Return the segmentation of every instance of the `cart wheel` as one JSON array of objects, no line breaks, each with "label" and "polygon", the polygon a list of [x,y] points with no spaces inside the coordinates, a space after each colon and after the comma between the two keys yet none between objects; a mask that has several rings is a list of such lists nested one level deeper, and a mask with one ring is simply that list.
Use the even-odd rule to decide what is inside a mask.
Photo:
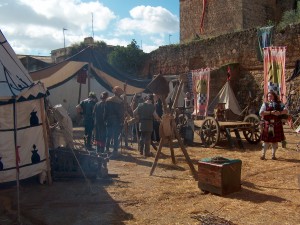
[{"label": "cart wheel", "polygon": [[220,130],[219,123],[212,117],[206,117],[206,118],[202,123],[200,130],[200,136],[205,146],[210,147],[214,147],[217,143],[219,141],[220,135]]},{"label": "cart wheel", "polygon": [[251,144],[256,144],[260,142],[261,135],[260,124],[260,120],[258,116],[254,114],[250,114],[244,118],[244,122],[248,122],[252,124],[250,128],[248,130],[244,130],[243,133],[244,136],[247,141]]}]

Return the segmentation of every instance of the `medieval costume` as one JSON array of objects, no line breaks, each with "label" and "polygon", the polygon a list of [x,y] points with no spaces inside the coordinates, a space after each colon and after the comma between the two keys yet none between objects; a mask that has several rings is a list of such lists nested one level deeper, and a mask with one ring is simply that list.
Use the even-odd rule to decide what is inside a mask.
[{"label": "medieval costume", "polygon": [[[160,137],[159,132],[160,122],[158,120],[154,120],[153,125],[152,141],[153,141],[159,142],[160,141]],[[156,102],[154,103],[155,109],[156,112],[159,117],[161,118],[163,114],[163,107],[161,99],[159,97],[155,96],[156,98]]]},{"label": "medieval costume", "polygon": [[277,96],[274,92],[270,91],[267,95],[268,102],[263,103],[259,112],[263,119],[262,128],[261,140],[264,141],[263,146],[261,160],[265,159],[265,154],[270,145],[272,146],[272,159],[276,160],[276,158],[275,154],[278,147],[278,142],[280,142],[284,140],[284,133],[283,129],[282,116],[287,114],[287,109],[286,109],[284,104],[279,101]]},{"label": "medieval costume", "polygon": [[80,108],[80,112],[83,116],[84,117],[85,135],[85,145],[88,149],[89,148],[92,146],[92,134],[94,125],[94,121],[93,114],[94,107],[97,101],[96,95],[92,92],[90,92],[88,98],[80,102],[80,104],[76,107],[79,108]]},{"label": "medieval costume", "polygon": [[94,112],[95,128],[96,151],[99,153],[103,153],[104,151],[105,144],[106,138],[106,127],[104,119],[104,112],[105,102],[108,96],[108,94],[107,92],[103,92],[101,95],[100,100],[101,101],[97,102],[94,108]]},{"label": "medieval costume", "polygon": [[113,140],[113,150],[112,154],[114,158],[117,155],[119,146],[119,137],[121,133],[124,120],[124,105],[121,96],[124,92],[120,87],[117,86],[113,88],[113,90],[114,96],[107,98],[104,109],[104,119],[106,127],[106,141],[105,148],[106,146],[106,151],[109,152],[109,149],[112,138]]},{"label": "medieval costume", "polygon": [[153,120],[154,118],[158,120],[161,120],[155,111],[155,108],[151,98],[151,95],[149,95],[144,103],[140,103],[137,108],[133,111],[134,116],[139,118],[139,131],[141,132],[140,139],[140,143],[139,148],[140,154],[144,155],[145,157],[150,156],[150,153],[151,135],[153,131]]}]

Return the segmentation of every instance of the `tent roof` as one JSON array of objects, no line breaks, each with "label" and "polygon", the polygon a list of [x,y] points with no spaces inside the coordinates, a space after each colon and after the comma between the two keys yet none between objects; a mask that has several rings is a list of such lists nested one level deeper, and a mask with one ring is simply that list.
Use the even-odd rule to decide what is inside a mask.
[{"label": "tent roof", "polygon": [[212,101],[208,107],[208,112],[209,114],[213,114],[214,110],[216,107],[218,103],[225,103],[225,109],[230,109],[234,114],[239,115],[241,114],[241,110],[237,100],[233,91],[230,85],[230,81],[227,81],[225,84],[214,99]]},{"label": "tent roof", "polygon": [[11,99],[17,96],[22,92],[27,90],[33,85],[33,81],[27,71],[22,64],[18,58],[8,42],[4,36],[1,30],[0,31],[0,88],[0,101],[6,101]]},{"label": "tent roof", "polygon": [[59,86],[70,79],[75,76],[77,72],[83,68],[88,63],[84,62],[68,61],[64,61],[62,62],[54,65],[45,69],[40,70],[36,72],[30,73],[31,76],[34,81],[41,80],[47,87],[49,89],[56,88],[54,87]]},{"label": "tent roof", "polygon": [[111,91],[114,86],[119,86],[123,87],[124,83],[128,84],[126,90],[127,94],[132,94],[141,92],[145,89],[147,85],[151,80],[147,79],[148,80],[136,79],[131,77],[117,70],[108,64],[103,58],[102,53],[90,46],[85,49],[71,57],[62,62],[46,68],[30,73],[33,80],[40,80],[46,85],[48,89],[51,89],[61,85],[69,80],[75,76],[77,72],[90,63],[92,74],[99,83],[108,90]]}]

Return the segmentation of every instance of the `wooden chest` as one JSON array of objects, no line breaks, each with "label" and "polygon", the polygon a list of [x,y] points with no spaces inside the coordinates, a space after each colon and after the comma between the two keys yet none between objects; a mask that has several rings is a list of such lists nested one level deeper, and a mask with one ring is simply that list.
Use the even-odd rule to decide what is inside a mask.
[{"label": "wooden chest", "polygon": [[221,195],[225,195],[241,190],[241,169],[242,161],[238,159],[228,159],[222,158],[222,160],[216,160],[213,158],[206,158],[198,161],[198,186],[201,190],[205,192],[209,192]]}]

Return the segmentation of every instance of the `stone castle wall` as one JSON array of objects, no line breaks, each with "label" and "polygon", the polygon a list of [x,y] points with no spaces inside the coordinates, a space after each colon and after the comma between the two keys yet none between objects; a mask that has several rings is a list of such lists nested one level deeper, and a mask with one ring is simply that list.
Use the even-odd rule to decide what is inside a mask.
[{"label": "stone castle wall", "polygon": [[180,42],[183,43],[200,37],[204,38],[216,36],[232,32],[240,31],[246,29],[259,27],[267,25],[271,21],[276,23],[279,22],[282,17],[284,11],[295,8],[295,0],[221,0],[212,0],[206,1],[206,4],[204,12],[203,31],[200,33],[200,27],[203,10],[203,1],[195,0],[180,0]]},{"label": "stone castle wall", "polygon": [[242,0],[213,0],[207,1],[204,14],[203,25],[203,33],[200,32],[200,27],[203,10],[203,1],[195,0],[180,0],[180,43],[195,39],[198,36],[205,37],[210,36],[214,36],[225,33],[237,31],[242,29]]},{"label": "stone castle wall", "polygon": [[[234,63],[239,64],[239,74],[232,79],[233,87],[241,106],[245,106],[248,93],[250,91],[260,97],[262,96],[263,68],[263,63],[258,60],[258,52],[257,29],[250,29],[243,31],[229,34],[225,34],[211,39],[199,40],[185,44],[166,46],[160,48],[150,54],[149,73],[154,74],[162,73],[163,74],[176,74],[185,73],[186,69],[192,70],[209,67],[214,71],[225,65]],[[280,32],[275,32],[273,42],[275,46],[287,46],[286,61],[286,77],[290,76],[294,67],[296,60],[300,58],[300,24],[291,26]],[[212,73],[211,82],[214,90],[220,90],[226,80],[226,75],[220,75],[220,73]],[[296,78],[296,86],[299,85],[300,78]]]}]

